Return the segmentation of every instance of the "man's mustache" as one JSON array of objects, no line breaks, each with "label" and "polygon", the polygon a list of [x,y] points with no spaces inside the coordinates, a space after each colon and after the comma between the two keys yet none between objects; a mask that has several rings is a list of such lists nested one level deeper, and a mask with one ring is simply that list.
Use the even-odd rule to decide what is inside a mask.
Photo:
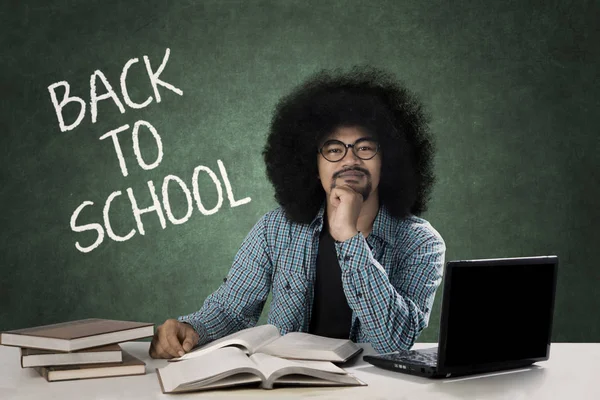
[{"label": "man's mustache", "polygon": [[347,172],[351,171],[355,171],[363,173],[366,177],[370,177],[370,174],[368,170],[360,167],[351,167],[334,173],[333,178],[334,180],[338,178],[341,175]]}]

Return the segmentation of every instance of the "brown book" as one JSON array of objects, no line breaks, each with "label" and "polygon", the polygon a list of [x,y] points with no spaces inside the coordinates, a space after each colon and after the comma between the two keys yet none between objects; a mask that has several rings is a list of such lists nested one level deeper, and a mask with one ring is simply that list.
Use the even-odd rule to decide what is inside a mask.
[{"label": "brown book", "polygon": [[145,374],[145,363],[125,351],[122,351],[123,361],[119,363],[110,363],[78,365],[57,366],[35,367],[34,369],[49,382],[56,381],[109,377],[135,375],[141,375]]},{"label": "brown book", "polygon": [[122,362],[122,356],[121,347],[117,344],[97,347],[74,352],[59,352],[48,350],[25,348],[20,348],[21,358],[21,367],[25,368],[43,366],[71,365],[78,364],[107,363]]},{"label": "brown book", "polygon": [[68,352],[154,336],[154,325],[150,323],[101,319],[86,319],[9,331],[0,333],[0,344],[10,346],[62,351]]}]

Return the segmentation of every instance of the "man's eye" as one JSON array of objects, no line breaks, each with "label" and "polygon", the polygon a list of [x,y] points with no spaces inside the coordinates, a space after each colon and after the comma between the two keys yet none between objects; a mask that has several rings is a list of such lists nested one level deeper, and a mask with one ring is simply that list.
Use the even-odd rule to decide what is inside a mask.
[{"label": "man's eye", "polygon": [[339,152],[342,150],[338,149],[337,149],[333,148],[335,149],[330,149],[326,152],[330,153]]}]

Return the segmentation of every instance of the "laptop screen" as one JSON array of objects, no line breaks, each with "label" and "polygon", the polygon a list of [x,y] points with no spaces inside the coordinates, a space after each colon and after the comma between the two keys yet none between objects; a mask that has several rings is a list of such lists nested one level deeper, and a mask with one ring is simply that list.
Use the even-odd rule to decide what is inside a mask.
[{"label": "laptop screen", "polygon": [[454,267],[451,276],[446,337],[445,367],[456,367],[546,357],[552,320],[552,311],[554,291],[554,264],[511,265],[497,265],[489,266],[462,264]]}]

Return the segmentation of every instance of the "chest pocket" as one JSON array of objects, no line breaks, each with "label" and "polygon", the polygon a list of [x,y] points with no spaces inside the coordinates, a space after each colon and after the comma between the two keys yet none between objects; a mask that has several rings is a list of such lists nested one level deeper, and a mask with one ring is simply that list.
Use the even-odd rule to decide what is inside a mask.
[{"label": "chest pocket", "polygon": [[302,331],[307,313],[307,298],[308,284],[305,276],[302,272],[292,271],[286,268],[277,268],[273,278],[273,288],[271,304],[268,318],[268,322],[277,326],[283,334],[294,331]]}]

